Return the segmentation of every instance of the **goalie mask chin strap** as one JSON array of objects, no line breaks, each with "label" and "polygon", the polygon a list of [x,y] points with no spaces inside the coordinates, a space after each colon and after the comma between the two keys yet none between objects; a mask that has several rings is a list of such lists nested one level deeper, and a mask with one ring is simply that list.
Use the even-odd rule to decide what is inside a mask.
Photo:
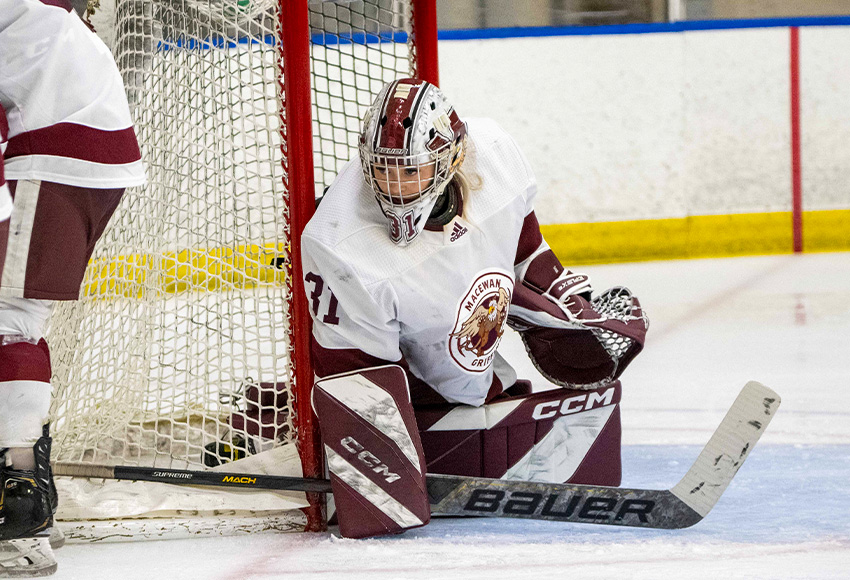
[{"label": "goalie mask chin strap", "polygon": [[454,217],[462,214],[463,204],[462,185],[457,177],[448,184],[443,192],[438,199],[427,220],[425,228],[430,231],[442,231],[443,227],[451,222]]}]

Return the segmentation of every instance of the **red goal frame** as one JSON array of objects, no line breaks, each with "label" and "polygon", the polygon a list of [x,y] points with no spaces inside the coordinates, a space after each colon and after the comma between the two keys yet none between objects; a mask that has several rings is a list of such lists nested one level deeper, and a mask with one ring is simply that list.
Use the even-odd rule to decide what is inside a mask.
[{"label": "red goal frame", "polygon": [[[314,378],[310,354],[311,319],[305,291],[301,282],[303,274],[300,258],[300,237],[315,209],[311,101],[309,0],[280,0],[281,59],[279,79],[283,105],[281,131],[285,189],[288,193],[290,256],[288,283],[291,298],[290,303],[291,362],[294,367],[292,412],[295,435],[305,477],[322,477],[324,469],[322,449],[318,427],[312,412],[310,397]],[[410,0],[412,11],[412,39],[414,75],[439,85],[438,65],[436,0]],[[325,498],[319,494],[307,494],[311,506],[305,509],[307,524],[305,531],[319,531],[326,528]]]}]

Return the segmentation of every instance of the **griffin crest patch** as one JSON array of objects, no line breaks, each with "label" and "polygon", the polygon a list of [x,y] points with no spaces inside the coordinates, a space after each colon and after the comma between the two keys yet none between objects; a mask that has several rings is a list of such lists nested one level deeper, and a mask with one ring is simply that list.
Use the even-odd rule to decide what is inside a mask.
[{"label": "griffin crest patch", "polygon": [[505,273],[496,271],[489,271],[478,275],[458,304],[458,314],[454,328],[449,337],[448,348],[452,359],[463,369],[470,372],[483,372],[490,366],[504,331],[513,289],[513,277]]}]

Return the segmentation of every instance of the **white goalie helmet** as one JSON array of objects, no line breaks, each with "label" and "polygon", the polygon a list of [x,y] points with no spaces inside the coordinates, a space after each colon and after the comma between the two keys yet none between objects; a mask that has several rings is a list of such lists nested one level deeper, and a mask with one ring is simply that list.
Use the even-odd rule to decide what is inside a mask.
[{"label": "white goalie helmet", "polygon": [[443,94],[435,85],[419,79],[402,79],[391,82],[383,88],[365,116],[359,143],[359,149],[363,173],[389,223],[389,234],[392,241],[401,246],[407,245],[423,231],[428,218],[440,195],[449,183],[463,161],[467,129]]}]

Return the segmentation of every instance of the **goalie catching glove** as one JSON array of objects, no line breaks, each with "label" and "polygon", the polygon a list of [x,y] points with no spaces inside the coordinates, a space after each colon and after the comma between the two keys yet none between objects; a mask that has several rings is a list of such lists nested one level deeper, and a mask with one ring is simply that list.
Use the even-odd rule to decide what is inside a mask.
[{"label": "goalie catching glove", "polygon": [[545,291],[526,282],[517,284],[512,300],[508,324],[520,333],[530,358],[540,373],[550,381],[562,387],[584,389],[598,388],[618,378],[636,355],[642,350],[649,323],[637,298],[625,287],[616,287],[606,290],[591,300],[591,286],[587,276],[563,270]]}]

